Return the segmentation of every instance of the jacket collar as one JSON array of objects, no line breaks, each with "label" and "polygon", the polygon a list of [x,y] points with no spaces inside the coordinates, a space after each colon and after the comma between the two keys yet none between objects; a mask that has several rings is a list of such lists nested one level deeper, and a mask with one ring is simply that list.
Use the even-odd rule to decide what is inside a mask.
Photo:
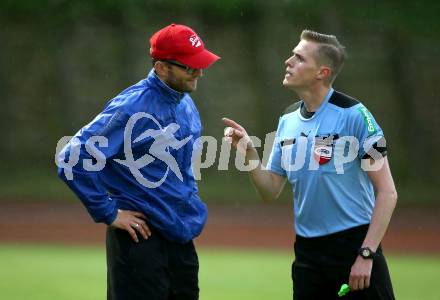
[{"label": "jacket collar", "polygon": [[179,92],[175,90],[170,87],[158,77],[153,68],[149,73],[147,77],[147,81],[151,84],[158,87],[165,96],[164,100],[170,100],[173,102],[178,103],[184,97],[186,93]]}]

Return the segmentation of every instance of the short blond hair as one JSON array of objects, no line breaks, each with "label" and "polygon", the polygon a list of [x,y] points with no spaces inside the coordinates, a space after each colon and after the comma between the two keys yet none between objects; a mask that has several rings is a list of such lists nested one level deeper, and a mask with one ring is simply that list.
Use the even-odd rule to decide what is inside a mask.
[{"label": "short blond hair", "polygon": [[300,39],[317,43],[318,47],[316,55],[316,59],[319,64],[328,66],[331,70],[331,74],[326,82],[332,83],[340,72],[342,68],[347,57],[347,53],[344,46],[342,45],[334,35],[323,34],[307,29],[302,31]]}]

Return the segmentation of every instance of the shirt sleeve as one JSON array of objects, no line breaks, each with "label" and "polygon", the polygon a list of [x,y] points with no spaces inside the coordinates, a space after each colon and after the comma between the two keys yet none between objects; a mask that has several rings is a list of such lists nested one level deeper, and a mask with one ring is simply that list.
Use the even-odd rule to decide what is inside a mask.
[{"label": "shirt sleeve", "polygon": [[280,133],[282,125],[281,117],[280,119],[272,148],[271,153],[269,157],[266,169],[271,171],[277,174],[282,176],[286,176],[286,172],[281,163],[282,155],[281,143],[280,137]]},{"label": "shirt sleeve", "polygon": [[[109,196],[105,187],[99,177],[99,170],[91,170],[84,165],[85,160],[96,164],[100,159],[105,167],[105,162],[123,149],[124,135],[124,130],[129,116],[117,107],[108,107],[94,119],[94,120],[84,127],[70,140],[57,157],[58,163],[58,175],[80,199],[95,222],[103,222],[107,224],[111,224],[117,216],[117,210],[116,203]],[[108,142],[90,145],[90,137],[97,137]],[[93,146],[95,150],[91,150],[90,146]]]},{"label": "shirt sleeve", "polygon": [[379,156],[383,157],[387,155],[387,151],[386,142],[383,131],[378,124],[373,116],[367,108],[361,104],[358,104],[351,112],[351,116],[352,128],[354,136],[359,142],[359,150],[358,157],[362,159],[371,158],[376,158]]}]

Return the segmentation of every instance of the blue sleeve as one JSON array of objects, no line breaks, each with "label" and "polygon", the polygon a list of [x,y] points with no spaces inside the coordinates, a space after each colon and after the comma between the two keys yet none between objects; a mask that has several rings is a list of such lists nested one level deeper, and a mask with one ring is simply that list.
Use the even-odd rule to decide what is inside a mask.
[{"label": "blue sleeve", "polygon": [[276,133],[274,142],[273,144],[271,153],[268,161],[266,169],[271,171],[281,176],[286,176],[286,172],[282,165],[281,161],[282,157],[282,152],[280,140],[280,133],[282,125],[282,123],[281,119],[280,119]]},{"label": "blue sleeve", "polygon": [[[116,204],[109,196],[105,187],[100,179],[100,170],[92,170],[84,164],[85,160],[96,167],[99,160],[103,163],[102,169],[108,159],[114,156],[123,149],[124,131],[128,118],[126,113],[116,107],[109,106],[91,122],[80,130],[66,145],[57,157],[58,171],[59,176],[79,198],[87,209],[95,222],[103,222],[107,224],[111,224],[117,216],[117,209]],[[95,150],[91,150],[89,138],[99,136],[108,141],[100,144],[94,144]],[[87,140],[89,143],[86,149]],[[70,165],[66,168],[66,164]]]},{"label": "blue sleeve", "polygon": [[387,154],[387,150],[386,145],[384,134],[382,130],[376,121],[373,116],[366,107],[361,104],[355,106],[353,110],[351,110],[351,128],[352,128],[354,137],[358,139],[359,145],[359,150],[358,157],[362,159],[370,157],[371,152],[373,149],[380,153],[383,157]]}]

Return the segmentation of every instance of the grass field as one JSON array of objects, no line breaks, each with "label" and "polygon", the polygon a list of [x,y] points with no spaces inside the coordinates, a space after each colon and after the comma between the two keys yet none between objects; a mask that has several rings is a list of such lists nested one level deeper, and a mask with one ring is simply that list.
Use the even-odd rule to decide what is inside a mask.
[{"label": "grass field", "polygon": [[[95,247],[37,246],[26,246],[0,245],[0,283],[1,299],[16,300],[28,299],[61,300],[77,299],[88,300],[105,299],[105,254],[103,248]],[[200,299],[216,300],[225,299],[232,300],[291,299],[290,265],[292,260],[291,254],[287,252],[270,251],[199,249],[200,266],[200,286],[201,290]],[[397,299],[402,300],[440,300],[440,292],[436,287],[440,274],[440,256],[435,257],[415,256],[388,256],[389,265],[392,276]]]}]

